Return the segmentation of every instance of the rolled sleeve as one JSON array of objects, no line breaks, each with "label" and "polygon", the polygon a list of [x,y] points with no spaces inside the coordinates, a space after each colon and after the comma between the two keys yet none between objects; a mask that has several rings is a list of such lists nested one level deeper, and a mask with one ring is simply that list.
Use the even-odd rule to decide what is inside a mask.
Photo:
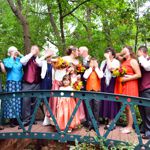
[{"label": "rolled sleeve", "polygon": [[146,60],[148,59],[143,56],[140,56],[138,59],[140,64],[146,71],[150,71],[150,60]]},{"label": "rolled sleeve", "polygon": [[86,70],[83,76],[86,80],[90,75],[92,72],[92,68],[90,66],[90,68]]},{"label": "rolled sleeve", "polygon": [[20,59],[20,62],[23,63],[21,64],[25,66],[33,55],[34,54],[30,53]]},{"label": "rolled sleeve", "polygon": [[101,78],[103,77],[103,72],[97,67],[96,66],[95,71],[100,79]]}]

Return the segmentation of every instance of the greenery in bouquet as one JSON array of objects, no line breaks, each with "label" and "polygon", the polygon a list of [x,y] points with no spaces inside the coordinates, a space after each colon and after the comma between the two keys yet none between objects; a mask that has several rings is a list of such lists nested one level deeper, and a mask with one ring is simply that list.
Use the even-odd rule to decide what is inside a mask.
[{"label": "greenery in bouquet", "polygon": [[113,76],[117,77],[121,77],[125,75],[127,73],[127,69],[124,67],[119,67],[121,68],[117,68],[112,71]]},{"label": "greenery in bouquet", "polygon": [[81,80],[77,80],[73,85],[73,87],[74,89],[79,91],[79,89],[80,91],[83,86],[83,82]]},{"label": "greenery in bouquet", "polygon": [[78,64],[76,67],[77,74],[78,73],[83,73],[84,72],[86,68],[81,64]]}]

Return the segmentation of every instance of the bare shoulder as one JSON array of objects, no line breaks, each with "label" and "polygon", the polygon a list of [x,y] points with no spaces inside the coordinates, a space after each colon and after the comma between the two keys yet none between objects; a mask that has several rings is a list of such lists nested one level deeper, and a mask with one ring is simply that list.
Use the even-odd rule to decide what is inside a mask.
[{"label": "bare shoulder", "polygon": [[131,65],[135,66],[133,65],[138,65],[138,61],[135,59],[131,59],[130,64],[131,62]]}]

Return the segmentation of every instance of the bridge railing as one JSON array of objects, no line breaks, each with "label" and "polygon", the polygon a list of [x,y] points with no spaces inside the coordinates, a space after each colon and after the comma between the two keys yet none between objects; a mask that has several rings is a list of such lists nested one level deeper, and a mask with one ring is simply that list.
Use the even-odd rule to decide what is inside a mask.
[{"label": "bridge railing", "polygon": [[[119,119],[121,115],[125,109],[127,105],[129,105],[131,110],[132,115],[134,122],[135,131],[137,135],[139,144],[138,142],[136,149],[140,149],[143,145],[145,148],[150,146],[150,141],[149,141],[145,144],[143,143],[139,127],[137,121],[136,114],[134,106],[149,106],[150,108],[150,99],[145,98],[133,97],[129,96],[112,94],[108,93],[100,92],[75,91],[57,91],[41,90],[39,91],[24,91],[20,92],[4,93],[0,93],[0,98],[2,102],[7,100],[8,104],[10,103],[12,97],[20,98],[23,100],[24,97],[30,97],[35,98],[36,96],[36,103],[32,116],[31,121],[28,127],[29,128],[24,127],[20,117],[16,115],[17,116],[17,120],[21,129],[16,132],[8,132],[0,131],[0,139],[19,138],[45,139],[49,139],[58,140],[61,142],[73,141],[77,140],[80,142],[98,143],[99,141],[96,139],[105,139],[105,144],[108,145],[113,141],[114,145],[116,143],[125,142],[123,141],[119,141],[111,139],[108,139],[108,136],[112,129]],[[100,101],[105,100],[114,101],[122,104],[120,110],[116,116],[111,123],[110,126],[106,132],[102,136],[100,133],[99,128],[95,119],[89,103],[91,99],[95,99]],[[69,120],[64,131],[61,131],[56,120],[55,116],[54,116],[47,100],[47,97],[68,97],[77,98],[79,99]],[[92,122],[96,135],[97,138],[91,136],[87,136],[71,134],[67,132],[72,121],[82,101],[83,102],[84,102],[88,113]],[[33,132],[32,130],[33,122],[34,124],[36,114],[41,103],[43,103],[43,101],[55,125],[56,131],[52,132],[53,131],[47,132]],[[12,107],[11,108],[16,114],[16,110]],[[2,110],[0,116],[2,119],[2,115],[3,111]]]}]

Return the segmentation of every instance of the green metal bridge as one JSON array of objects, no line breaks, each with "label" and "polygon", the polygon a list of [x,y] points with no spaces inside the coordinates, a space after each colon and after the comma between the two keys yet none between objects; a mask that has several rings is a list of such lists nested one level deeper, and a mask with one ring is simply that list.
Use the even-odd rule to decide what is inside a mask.
[{"label": "green metal bridge", "polygon": [[[118,143],[123,143],[127,145],[132,141],[120,140],[118,140],[118,138],[115,139],[111,136],[108,135],[111,134],[113,126],[116,124],[124,110],[127,105],[129,105],[132,113],[132,115],[134,122],[135,132],[133,138],[137,137],[137,141],[135,149],[139,150],[146,149],[150,149],[150,141],[148,141],[142,140],[139,127],[137,121],[135,109],[134,105],[135,106],[141,105],[144,106],[150,106],[150,99],[134,97],[131,97],[122,95],[118,95],[100,92],[96,92],[76,91],[57,91],[41,90],[39,91],[28,91],[8,93],[0,93],[0,97],[1,101],[7,100],[9,104],[9,102],[13,96],[22,98],[26,97],[30,97],[35,98],[35,96],[37,100],[36,104],[31,120],[30,124],[28,127],[24,127],[22,123],[21,118],[17,117],[18,122],[20,127],[21,127],[21,130],[11,128],[7,129],[7,127],[3,130],[0,131],[0,139],[22,139],[26,138],[37,139],[42,139],[57,140],[60,142],[65,142],[78,140],[76,141],[80,142],[84,142],[96,144],[99,144],[99,141],[102,140],[106,146],[120,144]],[[107,99],[108,100],[117,102],[122,104],[119,112],[111,123],[109,128],[102,135],[101,129],[98,129],[102,126],[100,123],[100,127],[98,127],[95,119],[92,112],[89,102],[91,99],[95,99],[100,101],[103,100]],[[54,116],[50,107],[47,100],[47,97],[70,97],[77,98],[79,99],[73,112],[69,121],[68,122],[64,131],[61,131]],[[80,105],[82,101],[84,101],[86,108],[91,119],[95,130],[94,134],[89,134],[83,135],[81,131],[77,132],[69,133],[67,132],[72,121]],[[55,125],[56,130],[50,130],[50,126],[49,128],[46,127],[42,127],[40,131],[39,128],[35,128],[33,124],[35,120],[36,114],[38,110],[38,109],[43,102],[48,110]],[[2,121],[2,109],[0,115],[1,119]],[[119,132],[118,135],[114,135],[115,138],[115,136],[119,136]],[[12,106],[12,108],[15,113],[15,108],[14,110]],[[43,129],[47,128],[47,130]],[[125,134],[122,136],[126,136]]]}]

